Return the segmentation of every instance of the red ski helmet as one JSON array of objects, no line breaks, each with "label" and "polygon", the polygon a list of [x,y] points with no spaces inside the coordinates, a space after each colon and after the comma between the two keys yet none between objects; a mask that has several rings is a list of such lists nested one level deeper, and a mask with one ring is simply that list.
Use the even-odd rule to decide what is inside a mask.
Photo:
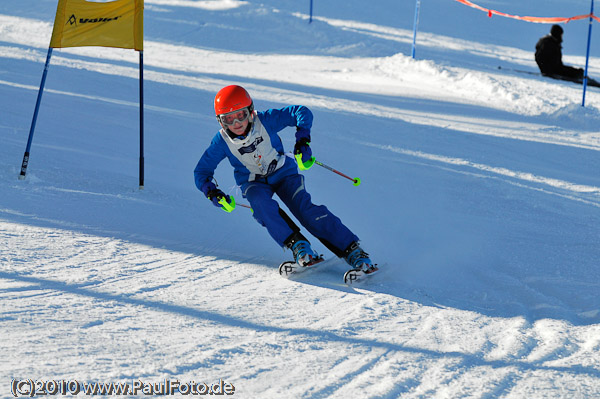
[{"label": "red ski helmet", "polygon": [[243,87],[236,85],[231,85],[223,88],[216,94],[214,102],[215,113],[218,119],[219,115],[229,113],[244,108],[248,108],[251,113],[253,110],[253,102],[249,94]]}]

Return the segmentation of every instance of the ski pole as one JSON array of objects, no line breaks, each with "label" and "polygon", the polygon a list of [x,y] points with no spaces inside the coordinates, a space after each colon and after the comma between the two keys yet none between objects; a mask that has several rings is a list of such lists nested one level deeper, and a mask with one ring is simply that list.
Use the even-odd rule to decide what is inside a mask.
[{"label": "ski pole", "polygon": [[236,204],[235,200],[233,196],[229,196],[230,200],[230,202],[227,201],[226,196],[225,196],[216,197],[219,199],[217,203],[221,204],[221,209],[229,213],[233,211],[235,209],[236,205]]},{"label": "ski pole", "polygon": [[249,209],[253,211],[252,207],[249,205],[242,203],[237,203],[237,205],[234,197],[230,195],[229,197],[231,202],[227,202],[226,198],[225,197],[221,197],[218,202],[222,205],[222,209],[227,212],[230,213],[235,209],[236,205],[239,206]]},{"label": "ski pole", "polygon": [[314,160],[316,164],[341,176],[352,181],[354,186],[357,186],[361,184],[361,182],[360,178],[352,178],[341,172],[329,166],[324,164],[318,160]]},{"label": "ski pole", "polygon": [[[230,201],[228,203],[226,197],[222,196],[217,197],[222,209],[226,212],[230,213],[235,209],[236,205],[236,203],[235,198],[231,195],[229,195]],[[242,203],[238,203],[237,205],[250,209],[253,213],[251,206]],[[217,180],[213,177],[212,179],[215,183],[215,187],[218,188],[218,184]]]},{"label": "ski pole", "polygon": [[311,157],[311,159],[305,163],[302,163],[301,158],[301,154],[294,155],[290,152],[284,154],[291,158],[296,160],[298,165],[301,170],[306,170],[310,168],[313,164],[317,164],[347,179],[351,180],[354,184],[355,187],[361,184],[361,179],[357,177],[358,178],[352,178],[341,172],[315,159],[315,157]]}]

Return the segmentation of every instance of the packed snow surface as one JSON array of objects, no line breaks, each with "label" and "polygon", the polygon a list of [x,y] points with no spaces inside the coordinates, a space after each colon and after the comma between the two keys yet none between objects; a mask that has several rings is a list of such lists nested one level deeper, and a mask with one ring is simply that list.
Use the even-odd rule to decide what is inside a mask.
[{"label": "packed snow surface", "polygon": [[[315,1],[313,20],[309,24],[309,2],[286,0],[146,0],[144,18],[145,188],[138,189],[139,137],[138,52],[100,47],[54,49],[33,141],[26,180],[18,180],[55,15],[57,0],[21,0],[0,2],[0,338],[2,397],[8,397],[21,380],[91,383],[196,383],[195,387],[227,388],[240,398],[600,398],[600,90],[589,87],[582,107],[583,86],[540,77],[533,59],[533,46],[550,27],[488,15],[451,0],[422,1],[415,59],[411,57],[415,3],[410,1]],[[318,160],[362,181],[360,187],[317,165],[303,174],[314,202],[325,204],[353,230],[382,271],[357,287],[341,282],[347,266],[311,237],[315,248],[329,259],[317,269],[292,280],[279,277],[276,266],[292,256],[277,246],[245,207],[228,214],[215,208],[193,185],[193,168],[219,127],[212,112],[215,92],[227,84],[242,84],[252,94],[257,110],[303,103],[315,113],[311,147]],[[589,13],[589,1],[532,0],[524,4],[479,0],[479,5],[516,15],[567,17]],[[589,24],[585,20],[565,24],[564,62],[584,66]],[[215,175],[220,187],[244,204],[228,162],[222,162]],[[589,76],[600,78],[600,27],[593,23]],[[280,132],[287,150],[293,148],[294,130]]]}]

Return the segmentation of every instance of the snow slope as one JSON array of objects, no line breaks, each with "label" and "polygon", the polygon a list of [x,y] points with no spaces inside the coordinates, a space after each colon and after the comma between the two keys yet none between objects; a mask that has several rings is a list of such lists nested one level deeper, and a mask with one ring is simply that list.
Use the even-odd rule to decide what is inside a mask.
[{"label": "snow slope", "polygon": [[[515,71],[537,72],[531,48],[550,27],[486,15],[450,0],[434,0],[422,3],[416,60],[410,57],[415,2],[314,1],[314,22],[308,25],[308,1],[145,0],[146,189],[137,189],[138,158],[137,53],[127,50],[92,48],[54,50],[39,117],[26,181],[17,180],[56,9],[56,0],[21,0],[0,3],[0,334],[2,397],[10,397],[10,381],[21,379],[91,382],[229,382],[239,398],[600,398],[600,252],[598,228],[600,220],[600,90],[591,87],[581,108],[581,86]],[[330,259],[319,270],[290,281],[277,276],[277,264],[289,258],[241,206],[229,215],[214,208],[193,185],[193,168],[218,127],[212,113],[214,92],[229,83],[243,84],[252,94],[258,109],[295,104],[307,104],[315,113],[312,148],[318,159],[362,180],[360,188],[318,166],[304,173],[315,203],[324,203],[360,236],[364,247],[384,269],[365,284],[349,288],[340,281],[346,266],[313,240]],[[566,17],[590,12],[588,0],[529,2],[520,5],[482,0],[478,4],[513,14]],[[565,25],[564,61],[583,66],[588,23],[581,21]],[[221,188],[243,201],[225,161],[215,173]],[[600,77],[598,24],[594,25],[589,76]],[[293,130],[281,132],[287,149],[293,146]]]}]

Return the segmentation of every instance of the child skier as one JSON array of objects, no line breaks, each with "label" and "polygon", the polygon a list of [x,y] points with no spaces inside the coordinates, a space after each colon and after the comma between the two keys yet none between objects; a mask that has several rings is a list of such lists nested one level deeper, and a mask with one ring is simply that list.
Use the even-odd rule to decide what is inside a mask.
[{"label": "child skier", "polygon": [[217,119],[222,128],[214,137],[199,161],[194,172],[196,185],[215,206],[227,209],[233,202],[230,196],[224,194],[213,182],[213,175],[217,165],[226,157],[233,167],[235,179],[252,208],[254,218],[267,229],[272,238],[281,246],[292,250],[295,262],[301,266],[309,266],[321,259],[312,248],[308,240],[300,233],[300,229],[272,197],[275,193],[306,229],[336,255],[344,259],[354,269],[358,269],[365,274],[374,273],[377,268],[358,244],[358,237],[324,206],[312,204],[310,194],[305,190],[304,177],[298,173],[297,166],[293,159],[285,155],[279,132],[286,127],[296,127],[296,141],[294,152],[301,169],[308,169],[315,161],[309,144],[313,115],[307,107],[296,105],[259,112],[255,111],[252,99],[243,86],[231,85],[220,90],[215,97],[214,106]]}]

